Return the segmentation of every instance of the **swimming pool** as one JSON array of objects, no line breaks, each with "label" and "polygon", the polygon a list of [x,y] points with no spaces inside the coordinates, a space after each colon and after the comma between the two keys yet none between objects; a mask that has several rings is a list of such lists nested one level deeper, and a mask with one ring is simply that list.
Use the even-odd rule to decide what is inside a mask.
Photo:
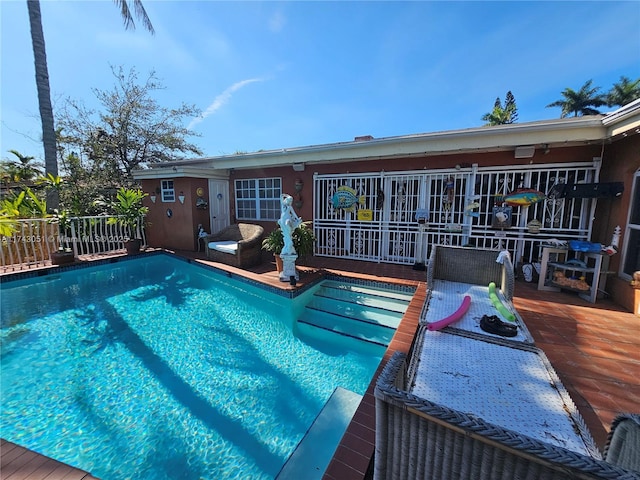
[{"label": "swimming pool", "polygon": [[315,348],[292,334],[295,320],[305,306],[305,295],[291,299],[165,255],[158,255],[2,284],[2,330],[1,421],[2,437],[87,471],[104,480],[127,478],[169,479],[186,478],[274,478],[337,385],[363,395],[379,362],[379,349]]}]

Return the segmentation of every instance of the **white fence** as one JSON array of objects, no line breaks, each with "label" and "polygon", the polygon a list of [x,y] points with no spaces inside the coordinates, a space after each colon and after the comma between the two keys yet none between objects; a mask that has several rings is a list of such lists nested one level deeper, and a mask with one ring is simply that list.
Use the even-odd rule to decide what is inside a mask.
[{"label": "white fence", "polygon": [[[550,194],[554,185],[598,182],[599,162],[583,163],[486,167],[473,166],[457,169],[324,175],[314,175],[314,231],[317,237],[315,255],[347,258],[390,263],[411,264],[425,262],[433,244],[458,245],[471,245],[483,248],[509,249],[516,264],[537,261],[543,240],[590,239],[596,199],[555,198]],[[493,207],[502,203],[499,197],[514,192],[520,188],[536,190],[548,195],[544,201],[527,206],[512,207],[510,228],[495,228]],[[349,199],[357,202],[353,209],[335,208],[334,198],[346,186],[355,195]],[[425,223],[419,224],[416,218],[417,211],[425,214]],[[528,225],[535,219],[542,225],[539,231]]]},{"label": "white fence", "polygon": [[146,246],[146,237],[144,228],[139,229],[133,236],[128,228],[116,223],[109,223],[110,216],[92,216],[88,217],[72,217],[67,220],[64,230],[55,218],[19,219],[15,220],[15,232],[10,236],[0,236],[0,265],[6,269],[19,270],[48,264],[53,252],[57,252],[60,248],[73,252],[76,258],[82,255],[96,255],[113,253],[124,249],[124,242],[131,238],[142,238],[142,244]]}]

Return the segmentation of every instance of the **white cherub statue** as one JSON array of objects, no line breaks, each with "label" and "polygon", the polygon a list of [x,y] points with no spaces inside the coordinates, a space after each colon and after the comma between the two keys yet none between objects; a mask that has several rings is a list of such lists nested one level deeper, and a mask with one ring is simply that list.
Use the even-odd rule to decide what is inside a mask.
[{"label": "white cherub statue", "polygon": [[302,224],[302,220],[295,212],[292,206],[293,201],[293,197],[287,194],[281,194],[281,216],[278,222],[283,234],[284,246],[280,255],[296,255],[297,253],[294,247],[292,235],[295,229]]}]

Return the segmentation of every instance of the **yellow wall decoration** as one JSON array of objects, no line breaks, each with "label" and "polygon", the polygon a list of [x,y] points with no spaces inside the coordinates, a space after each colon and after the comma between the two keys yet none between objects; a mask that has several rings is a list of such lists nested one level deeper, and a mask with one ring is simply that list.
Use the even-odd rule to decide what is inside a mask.
[{"label": "yellow wall decoration", "polygon": [[357,214],[357,220],[364,221],[372,221],[373,219],[373,211],[368,209],[358,209]]}]

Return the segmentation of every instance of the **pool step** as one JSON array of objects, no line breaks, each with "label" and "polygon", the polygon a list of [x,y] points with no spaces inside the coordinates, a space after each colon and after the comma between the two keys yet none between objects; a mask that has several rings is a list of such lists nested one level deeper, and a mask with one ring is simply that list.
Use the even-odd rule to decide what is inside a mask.
[{"label": "pool step", "polygon": [[345,389],[341,387],[337,387],[289,458],[276,477],[276,480],[320,480],[324,473],[334,453],[362,398],[359,394]]},{"label": "pool step", "polygon": [[331,356],[342,355],[353,353],[380,358],[384,355],[387,345],[366,341],[363,339],[338,333],[329,329],[298,321],[295,328],[295,335],[301,340],[316,350],[322,351]]},{"label": "pool step", "polygon": [[395,329],[399,324],[403,316],[403,312],[360,303],[354,303],[347,299],[341,299],[315,295],[311,301],[306,306],[306,311],[322,312],[335,315],[344,318],[371,324],[389,327]]},{"label": "pool step", "polygon": [[377,308],[402,314],[406,309],[413,296],[413,293],[381,289],[376,287],[342,283],[337,281],[325,281],[319,290],[315,293],[315,297],[340,300],[359,305]]},{"label": "pool step", "polygon": [[358,350],[362,349],[362,343],[383,348],[388,346],[412,297],[410,293],[358,285],[335,281],[325,281],[311,299],[298,319],[297,328],[299,336],[309,343],[312,338],[316,342],[326,342],[344,346],[349,345]]},{"label": "pool step", "polygon": [[298,328],[302,331],[312,329],[321,329],[329,332],[358,340],[376,344],[386,347],[389,343],[395,332],[397,326],[392,326],[381,324],[377,324],[324,311],[315,310],[307,307],[298,321]]}]

